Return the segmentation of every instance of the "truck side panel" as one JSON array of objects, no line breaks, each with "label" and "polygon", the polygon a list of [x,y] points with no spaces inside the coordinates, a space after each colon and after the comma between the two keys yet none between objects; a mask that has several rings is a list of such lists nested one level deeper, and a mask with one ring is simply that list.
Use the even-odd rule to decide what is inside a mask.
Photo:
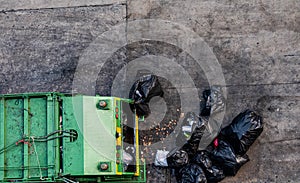
[{"label": "truck side panel", "polygon": [[57,98],[51,94],[29,95],[25,94],[21,95],[15,94],[17,95],[2,95],[0,102],[0,180],[10,181],[19,180],[50,180],[54,178],[57,173],[56,164],[56,159],[59,158],[56,154],[56,150],[58,147],[58,140],[46,140],[45,138],[48,134],[58,130],[58,122],[57,111],[58,105]]}]

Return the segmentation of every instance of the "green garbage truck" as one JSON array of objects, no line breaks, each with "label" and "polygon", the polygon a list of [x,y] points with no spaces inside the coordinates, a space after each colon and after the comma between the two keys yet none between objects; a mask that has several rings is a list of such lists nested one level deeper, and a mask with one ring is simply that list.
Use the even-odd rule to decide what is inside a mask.
[{"label": "green garbage truck", "polygon": [[124,99],[116,97],[94,96],[88,96],[76,94],[67,94],[51,92],[49,93],[38,93],[8,94],[0,95],[0,182],[64,182],[68,183],[79,182],[146,182],[145,162],[141,161],[139,146],[139,119],[134,111],[131,110],[129,105],[132,101],[129,99]]}]

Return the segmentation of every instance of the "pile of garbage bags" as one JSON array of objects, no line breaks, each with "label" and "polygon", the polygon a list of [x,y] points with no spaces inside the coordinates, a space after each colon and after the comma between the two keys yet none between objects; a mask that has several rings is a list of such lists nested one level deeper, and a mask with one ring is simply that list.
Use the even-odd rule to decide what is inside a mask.
[{"label": "pile of garbage bags", "polygon": [[[263,131],[263,124],[262,117],[252,110],[246,110],[235,117],[229,125],[217,132],[217,137],[203,150],[199,150],[200,140],[209,138],[205,132],[210,131],[207,119],[213,114],[224,110],[225,103],[219,87],[213,87],[203,92],[203,100],[200,104],[201,111],[198,115],[192,112],[187,113],[185,118],[181,126],[181,130],[176,139],[177,148],[169,152],[159,150],[156,155],[155,165],[169,167],[175,169],[177,177],[178,183],[195,183],[218,182],[225,178],[225,176],[234,176],[238,171],[242,165],[249,161],[249,157],[246,153],[250,147]],[[148,103],[155,96],[163,96],[163,91],[156,75],[146,75],[137,80],[132,87],[128,97],[134,101],[130,106],[132,110],[135,110],[137,115],[147,117],[151,112]]]},{"label": "pile of garbage bags", "polygon": [[[176,170],[177,179],[179,183],[195,183],[218,182],[225,178],[225,176],[234,176],[238,171],[242,165],[249,161],[249,157],[246,153],[249,148],[262,132],[263,130],[263,124],[262,117],[252,110],[246,110],[235,117],[231,123],[220,131],[218,135],[208,147],[203,150],[199,150],[198,147],[201,139],[207,137],[203,136],[207,126],[202,118],[202,114],[209,115],[215,111],[221,109],[222,105],[215,91],[205,91],[204,98],[211,101],[205,101],[205,104],[199,116],[191,112],[187,114],[182,124],[181,131],[177,137],[176,142],[177,145],[181,143],[186,142],[179,148],[177,148],[167,154],[165,152],[165,165]],[[160,161],[156,158],[155,164]],[[213,94],[214,96],[206,96]],[[217,107],[213,106],[215,105],[220,105]]]}]

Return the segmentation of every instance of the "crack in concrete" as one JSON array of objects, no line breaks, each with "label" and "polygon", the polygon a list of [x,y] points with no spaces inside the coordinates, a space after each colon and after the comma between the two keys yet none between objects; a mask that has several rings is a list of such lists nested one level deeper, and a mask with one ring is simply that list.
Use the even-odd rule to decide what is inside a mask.
[{"label": "crack in concrete", "polygon": [[[12,12],[19,12],[23,11],[24,12],[29,11],[46,10],[51,10],[64,9],[77,8],[81,8],[98,7],[105,7],[117,5],[123,5],[127,6],[127,0],[126,2],[114,3],[105,4],[97,5],[87,5],[73,6],[59,7],[43,8],[35,8],[17,9],[13,9],[1,10],[0,13],[4,13],[4,14]],[[126,13],[127,15],[127,11],[126,9]]]},{"label": "crack in concrete", "polygon": [[234,85],[236,84],[228,85],[223,86],[225,87],[234,87],[238,86],[236,87],[243,86],[269,86],[284,85],[291,85],[300,84],[300,80],[299,82],[293,82],[277,83],[269,83],[253,84],[238,84]]},{"label": "crack in concrete", "polygon": [[264,141],[262,142],[260,141],[261,144],[276,143],[278,143],[292,141],[297,140],[295,141],[300,140],[300,137],[296,137],[296,138],[287,139],[283,139],[271,141]]},{"label": "crack in concrete", "polygon": [[294,54],[286,54],[288,55],[284,55],[284,57],[299,57],[300,55]]}]

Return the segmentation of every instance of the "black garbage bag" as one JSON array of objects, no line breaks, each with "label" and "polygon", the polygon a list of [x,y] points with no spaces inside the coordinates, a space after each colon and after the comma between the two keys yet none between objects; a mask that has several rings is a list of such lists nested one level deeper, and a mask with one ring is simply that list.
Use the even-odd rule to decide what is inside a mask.
[{"label": "black garbage bag", "polygon": [[217,112],[224,110],[225,105],[224,100],[224,98],[221,92],[221,89],[218,87],[213,86],[210,90],[204,90],[202,95],[204,100],[200,104],[200,115],[203,116],[210,116],[212,113]]},{"label": "black garbage bag", "polygon": [[219,166],[223,169],[225,175],[234,176],[243,164],[244,164],[250,160],[246,154],[243,156],[236,155],[233,149],[228,142],[227,142],[223,140],[218,140],[218,146],[213,149],[210,153],[210,157],[213,163]]},{"label": "black garbage bag", "polygon": [[[191,136],[194,135],[194,140],[196,140],[195,137],[202,139],[201,138],[204,132],[200,129],[198,128],[204,126],[204,125],[201,119],[193,112],[188,112],[185,116],[185,117],[181,125],[181,127],[179,133],[176,138],[176,145],[179,147],[183,146],[190,138],[191,140]],[[197,137],[198,136],[200,137]]]},{"label": "black garbage bag", "polygon": [[221,137],[228,141],[233,148],[236,154],[241,155],[245,154],[249,148],[262,132],[263,130],[263,121],[261,116],[257,115],[254,111],[248,110],[246,110],[233,119],[232,123],[228,126],[221,130]]},{"label": "black garbage bag", "polygon": [[211,90],[204,90],[202,94],[204,101],[202,101],[200,105],[201,111],[200,115],[203,116],[209,116],[211,112],[211,106],[209,100],[210,102],[210,97],[209,99],[211,92]]},{"label": "black garbage bag", "polygon": [[176,148],[170,152],[169,153],[167,156],[167,161],[168,167],[177,168],[182,167],[188,164],[189,160],[188,153],[186,151]]},{"label": "black garbage bag", "polygon": [[200,127],[196,127],[189,140],[181,147],[180,146],[171,151],[167,156],[167,162],[169,167],[181,167],[187,164],[188,164],[190,158],[192,158],[195,154],[197,152],[200,141],[204,132],[205,127],[204,125]]},{"label": "black garbage bag", "polygon": [[178,178],[179,178],[178,182],[181,183],[207,183],[207,181],[204,173],[200,166],[196,164],[188,164],[179,170],[179,174]]},{"label": "black garbage bag", "polygon": [[192,162],[198,165],[204,170],[207,181],[212,183],[214,182],[218,182],[225,178],[225,176],[222,169],[219,167],[213,164],[210,158],[209,157],[208,152],[204,151],[198,151],[195,155],[191,161]]},{"label": "black garbage bag", "polygon": [[136,113],[139,117],[142,116],[146,117],[151,113],[149,105],[149,101],[155,96],[163,96],[163,91],[156,75],[146,75],[138,79],[130,89],[129,98],[133,100],[135,102],[132,104],[130,104],[131,110],[136,109]]},{"label": "black garbage bag", "polygon": [[182,146],[181,150],[183,150],[187,152],[189,156],[189,158],[192,158],[198,150],[201,139],[205,131],[205,126],[203,125],[204,126],[196,127],[189,140]]}]

